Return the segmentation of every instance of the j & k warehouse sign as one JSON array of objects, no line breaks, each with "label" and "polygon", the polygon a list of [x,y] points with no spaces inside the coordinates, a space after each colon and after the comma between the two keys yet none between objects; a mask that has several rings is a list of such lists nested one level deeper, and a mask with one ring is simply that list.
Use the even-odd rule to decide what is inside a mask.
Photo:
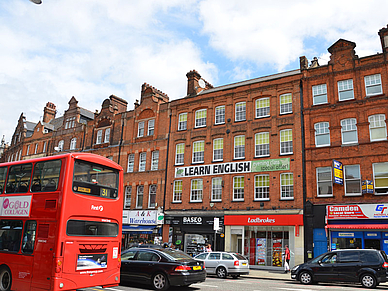
[{"label": "j & k warehouse sign", "polygon": [[179,167],[175,168],[175,178],[189,177],[198,176],[219,175],[224,174],[238,174],[254,172],[277,171],[286,170],[290,169],[290,158],[285,158],[283,159],[274,159],[258,161],[249,161],[235,162],[223,163],[207,165],[203,165],[184,167]]}]

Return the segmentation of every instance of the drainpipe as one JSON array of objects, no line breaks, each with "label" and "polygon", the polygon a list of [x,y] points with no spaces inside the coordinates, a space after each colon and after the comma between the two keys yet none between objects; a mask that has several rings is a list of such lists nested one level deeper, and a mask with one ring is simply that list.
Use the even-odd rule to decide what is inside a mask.
[{"label": "drainpipe", "polygon": [[307,261],[308,256],[307,254],[308,248],[307,235],[308,229],[307,224],[308,222],[306,214],[306,201],[307,197],[306,188],[306,167],[305,163],[306,159],[305,154],[305,136],[304,117],[303,96],[303,83],[301,79],[300,82],[300,99],[301,107],[300,105],[301,111],[301,128],[302,150],[302,166],[303,188],[303,209],[304,239],[304,261]]},{"label": "drainpipe", "polygon": [[[169,112],[169,127],[167,143],[166,163],[165,174],[165,184],[164,188],[163,205],[163,213],[165,214],[166,199],[167,183],[167,175],[169,155],[169,148],[170,138],[172,118],[171,119],[172,113],[171,115],[170,103],[168,108]],[[165,223],[163,223],[162,228],[162,234],[163,236],[165,225]]]},{"label": "drainpipe", "polygon": [[124,123],[124,118],[126,117],[124,113],[124,117],[123,114],[121,119],[122,123],[121,134],[119,145],[118,161],[117,163],[120,165],[121,150],[122,146],[123,137]]}]

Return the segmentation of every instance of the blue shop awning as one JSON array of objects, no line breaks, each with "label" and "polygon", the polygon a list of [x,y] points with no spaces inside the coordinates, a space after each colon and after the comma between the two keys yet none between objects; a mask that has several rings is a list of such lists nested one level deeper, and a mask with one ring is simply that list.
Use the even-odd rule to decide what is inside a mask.
[{"label": "blue shop awning", "polygon": [[123,225],[122,227],[122,231],[125,232],[133,232],[145,234],[151,234],[153,233],[153,229],[156,228],[156,225]]}]

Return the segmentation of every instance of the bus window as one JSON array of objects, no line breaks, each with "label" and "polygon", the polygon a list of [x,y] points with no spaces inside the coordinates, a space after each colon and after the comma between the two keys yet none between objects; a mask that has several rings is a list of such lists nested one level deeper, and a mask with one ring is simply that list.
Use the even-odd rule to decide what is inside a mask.
[{"label": "bus window", "polygon": [[18,252],[20,248],[21,237],[22,233],[23,222],[20,220],[0,220],[0,250],[5,251]]},{"label": "bus window", "polygon": [[119,227],[117,223],[99,222],[94,221],[74,220],[69,220],[67,223],[67,236],[90,236],[111,237],[115,237],[118,235],[118,231]]},{"label": "bus window", "polygon": [[39,162],[35,164],[34,169],[33,176],[33,180],[31,188],[31,192],[48,192],[57,190],[61,168],[61,160],[55,160],[51,161]]},{"label": "bus window", "polygon": [[0,170],[0,194],[2,193],[4,189],[6,176],[7,172],[7,167],[1,167]]},{"label": "bus window", "polygon": [[36,236],[36,230],[37,222],[35,221],[26,221],[25,226],[23,238],[22,247],[22,252],[25,253],[32,253],[34,249],[35,240]]},{"label": "bus window", "polygon": [[85,162],[80,160],[76,160],[75,162],[73,182],[73,191],[79,193],[103,197],[104,198],[109,198],[118,199],[118,182],[119,178],[118,171],[104,166]]},{"label": "bus window", "polygon": [[32,164],[23,164],[19,165],[11,166],[9,172],[8,178],[6,186],[6,193],[24,193],[28,191],[31,177],[32,168]]}]

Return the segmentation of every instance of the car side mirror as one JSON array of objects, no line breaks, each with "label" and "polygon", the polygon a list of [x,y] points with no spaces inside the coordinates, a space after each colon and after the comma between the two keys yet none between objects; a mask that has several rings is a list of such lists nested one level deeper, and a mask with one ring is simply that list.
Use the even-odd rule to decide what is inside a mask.
[{"label": "car side mirror", "polygon": [[318,264],[320,264],[321,266],[322,262],[321,259],[320,261],[319,259]]}]

